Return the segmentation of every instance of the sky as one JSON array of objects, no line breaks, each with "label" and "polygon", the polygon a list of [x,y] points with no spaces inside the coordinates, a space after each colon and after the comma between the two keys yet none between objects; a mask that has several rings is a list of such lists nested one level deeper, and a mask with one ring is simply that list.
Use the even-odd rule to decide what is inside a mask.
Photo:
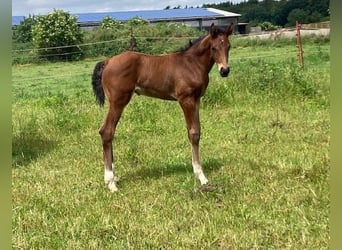
[{"label": "sky", "polygon": [[54,0],[12,0],[12,16],[19,16],[38,15],[50,13],[55,9],[60,9],[71,14],[80,13],[107,12],[116,11],[143,10],[157,10],[164,9],[166,6],[175,7],[179,5],[183,7],[187,6],[200,7],[204,4],[225,2],[229,1],[235,3],[241,2],[244,0],[181,0],[183,1],[175,0],[169,0],[165,1],[161,0],[94,0]]}]

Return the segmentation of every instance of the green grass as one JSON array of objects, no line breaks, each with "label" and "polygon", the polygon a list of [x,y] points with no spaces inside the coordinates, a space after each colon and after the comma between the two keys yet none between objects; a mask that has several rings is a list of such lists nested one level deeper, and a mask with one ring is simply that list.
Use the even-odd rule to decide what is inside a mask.
[{"label": "green grass", "polygon": [[[215,67],[210,76],[211,81],[201,106],[201,157],[204,170],[214,189],[210,191],[201,189],[192,172],[190,147],[181,110],[177,103],[135,96],[127,107],[118,126],[115,142],[115,153],[120,192],[110,193],[103,183],[102,150],[98,131],[108,107],[101,109],[96,105],[89,80],[96,61],[13,66],[13,142],[12,189],[13,205],[12,244],[14,249],[251,249],[329,249],[329,133],[330,129],[329,104],[330,61],[328,44],[318,45],[311,43],[305,47],[305,70],[297,68],[295,46],[267,47],[260,46],[244,47],[234,46],[231,52],[231,75],[227,78],[220,78]],[[281,56],[267,56],[273,53]]]}]

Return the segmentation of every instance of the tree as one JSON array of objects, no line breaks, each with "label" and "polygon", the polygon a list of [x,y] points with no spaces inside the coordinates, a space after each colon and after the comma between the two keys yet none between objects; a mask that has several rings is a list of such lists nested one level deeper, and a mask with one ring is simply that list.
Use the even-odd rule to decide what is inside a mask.
[{"label": "tree", "polygon": [[270,16],[270,14],[263,6],[259,5],[256,6],[246,11],[245,16],[245,17],[249,23],[253,21],[257,23],[260,22],[267,20],[269,20]]},{"label": "tree", "polygon": [[101,30],[102,29],[114,29],[120,27],[121,23],[122,22],[118,21],[111,17],[107,16],[105,17],[104,17],[100,23]]},{"label": "tree", "polygon": [[284,11],[284,7],[287,3],[287,1],[285,0],[280,0],[275,6],[273,17],[272,19],[273,23],[278,24],[276,25],[284,26],[287,22],[287,20],[288,12],[286,12]]},{"label": "tree", "polygon": [[127,22],[128,25],[132,26],[147,25],[149,24],[149,21],[139,17],[134,17],[130,19]]},{"label": "tree", "polygon": [[309,11],[301,9],[293,9],[289,14],[287,19],[288,19],[287,27],[288,26],[295,26],[297,20],[300,23],[308,23],[309,19]]},{"label": "tree", "polygon": [[58,59],[74,59],[78,58],[82,54],[80,50],[76,45],[82,43],[83,39],[83,34],[80,28],[77,23],[77,18],[64,11],[55,9],[52,13],[44,16],[38,16],[36,24],[32,28],[32,33],[33,43],[38,52],[39,55],[46,57],[53,60]]},{"label": "tree", "polygon": [[[229,1],[227,2],[216,4],[204,4],[203,7],[211,7],[241,14],[239,21],[242,22],[249,22],[251,26],[258,23],[265,22],[270,22],[278,26],[293,25],[293,19],[296,16],[301,16],[301,20],[318,22],[316,21],[326,20],[330,17],[329,6],[330,0],[245,0],[235,4]],[[290,16],[289,15],[294,9],[298,9],[302,10],[302,14],[296,10]],[[307,20],[302,15],[304,11],[308,16]],[[288,25],[288,16],[291,22]]]},{"label": "tree", "polygon": [[312,13],[311,14],[309,18],[309,22],[316,23],[314,22],[319,22],[321,20],[322,16],[320,12],[316,11],[315,11]]},{"label": "tree", "polygon": [[[316,12],[320,13],[321,16],[326,16],[330,15],[329,12],[329,7],[330,1],[328,0],[309,0],[309,7],[312,13]],[[317,15],[317,13],[314,14]]]},{"label": "tree", "polygon": [[258,25],[260,26],[262,30],[267,31],[275,30],[278,28],[275,26],[270,22],[266,22],[268,21],[261,23]]},{"label": "tree", "polygon": [[29,15],[26,19],[26,16],[20,23],[17,27],[13,34],[13,38],[16,42],[23,43],[27,43],[32,41],[32,28],[35,24],[36,23],[36,19],[34,15],[33,16]]}]

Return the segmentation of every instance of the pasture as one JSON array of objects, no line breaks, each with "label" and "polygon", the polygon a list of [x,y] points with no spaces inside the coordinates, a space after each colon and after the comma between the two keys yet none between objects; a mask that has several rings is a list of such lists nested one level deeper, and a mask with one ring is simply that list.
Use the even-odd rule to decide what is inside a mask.
[{"label": "pasture", "polygon": [[12,159],[12,245],[14,249],[249,249],[329,249],[329,174],[330,170],[329,149],[330,119],[329,115],[330,51],[329,43],[320,44],[313,41],[304,42],[305,68],[299,69],[294,44],[287,44],[267,46],[259,45],[239,47],[239,40],[234,38],[230,58],[231,71],[228,78],[220,78],[215,65],[211,71],[208,91],[202,99],[200,114],[202,130],[200,150],[203,169],[212,186],[210,190],[202,189],[192,171],[190,145],[187,138],[183,115],[178,103],[139,96],[135,96],[125,110],[118,126],[114,142],[119,191],[110,194],[103,181],[102,147],[98,131],[107,111],[107,103],[102,110],[95,102],[90,83],[91,74],[95,63],[101,59],[76,62],[18,65],[12,67],[13,85],[12,126],[13,130]]}]

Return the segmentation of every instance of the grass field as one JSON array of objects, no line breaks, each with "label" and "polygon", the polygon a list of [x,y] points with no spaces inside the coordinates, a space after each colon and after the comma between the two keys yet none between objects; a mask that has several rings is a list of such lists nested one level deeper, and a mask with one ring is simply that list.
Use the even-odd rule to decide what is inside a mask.
[{"label": "grass field", "polygon": [[204,171],[213,187],[210,191],[201,189],[192,172],[190,147],[181,110],[177,103],[135,96],[127,107],[118,126],[115,142],[116,169],[120,179],[118,193],[110,193],[103,183],[102,150],[98,130],[108,108],[101,109],[96,104],[91,90],[90,77],[96,60],[78,62],[12,66],[13,94],[12,117],[13,136],[12,195],[13,202],[12,245],[16,249],[329,249],[329,135],[330,125],[329,110],[330,54],[329,43],[320,44],[312,43],[304,45],[305,69],[298,68],[295,45],[239,47],[237,39],[231,52],[231,72],[229,78],[220,78],[215,67],[210,76],[210,83],[201,105],[201,157]]}]

